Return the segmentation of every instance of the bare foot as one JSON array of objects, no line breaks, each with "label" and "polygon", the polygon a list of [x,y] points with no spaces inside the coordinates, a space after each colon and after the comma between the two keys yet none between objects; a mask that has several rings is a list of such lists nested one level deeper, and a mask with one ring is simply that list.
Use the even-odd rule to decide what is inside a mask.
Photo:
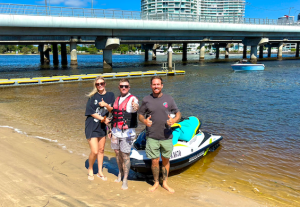
[{"label": "bare foot", "polygon": [[164,188],[171,193],[174,193],[175,191],[175,190],[171,188],[166,184],[168,183],[163,183],[162,187]]},{"label": "bare foot", "polygon": [[123,183],[121,189],[123,190],[127,190],[128,189],[127,180],[123,180]]},{"label": "bare foot", "polygon": [[119,171],[118,178],[113,182],[115,182],[119,183],[122,179],[122,175]]},{"label": "bare foot", "polygon": [[154,192],[158,187],[159,186],[159,182],[155,182],[153,186],[149,188],[149,190],[150,192]]}]

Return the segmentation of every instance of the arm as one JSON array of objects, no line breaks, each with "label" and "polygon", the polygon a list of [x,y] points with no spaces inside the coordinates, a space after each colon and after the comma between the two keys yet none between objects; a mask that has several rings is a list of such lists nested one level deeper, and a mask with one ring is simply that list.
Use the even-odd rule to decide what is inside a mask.
[{"label": "arm", "polygon": [[106,107],[109,112],[111,112],[113,109],[113,107],[106,103],[103,99],[103,97],[101,102],[99,102],[99,106],[102,107]]},{"label": "arm", "polygon": [[140,121],[148,127],[151,127],[152,125],[152,121],[150,120],[151,118],[151,114],[146,120],[145,117],[143,115],[139,114],[138,115],[139,121]]},{"label": "arm", "polygon": [[102,122],[103,120],[106,125],[109,123],[109,119],[106,119],[106,117],[102,117],[102,116],[96,113],[95,113],[91,115],[92,117],[101,121]]}]

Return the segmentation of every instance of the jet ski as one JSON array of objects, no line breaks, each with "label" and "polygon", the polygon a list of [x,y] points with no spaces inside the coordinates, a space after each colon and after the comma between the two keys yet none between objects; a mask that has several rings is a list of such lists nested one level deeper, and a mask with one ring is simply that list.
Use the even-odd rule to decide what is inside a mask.
[{"label": "jet ski", "polygon": [[[173,149],[172,154],[170,160],[170,171],[175,171],[193,164],[204,156],[210,151],[214,151],[220,146],[219,142],[224,138],[221,136],[217,136],[200,130],[201,123],[197,117],[192,116],[172,125],[173,143]],[[143,130],[138,136],[132,147],[130,157],[131,164],[131,168],[133,171],[145,174],[151,174],[151,159],[147,158],[145,150],[146,144],[146,130]],[[160,157],[160,165],[163,163]]]}]

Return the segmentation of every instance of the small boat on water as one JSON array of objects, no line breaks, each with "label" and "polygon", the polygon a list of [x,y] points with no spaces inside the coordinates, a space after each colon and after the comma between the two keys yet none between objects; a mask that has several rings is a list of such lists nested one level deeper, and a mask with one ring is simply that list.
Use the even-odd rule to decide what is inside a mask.
[{"label": "small boat on water", "polygon": [[236,63],[231,65],[232,69],[235,71],[251,71],[260,70],[264,70],[265,66],[264,64],[258,63],[254,64],[247,61],[247,60],[244,59]]},{"label": "small boat on water", "polygon": [[[200,159],[204,156],[210,151],[214,151],[220,146],[219,142],[223,139],[222,136],[217,135],[213,135],[209,133],[200,131],[200,127],[201,123],[197,117],[191,116],[172,126],[173,133],[173,149],[172,154],[170,160],[170,171],[177,170],[191,165]],[[146,132],[144,131],[139,134],[137,139],[134,143],[132,147],[130,156],[131,164],[131,169],[136,172],[147,174],[151,174],[151,160],[146,155],[145,149],[146,147]],[[162,165],[162,161],[160,157],[160,165]]]}]

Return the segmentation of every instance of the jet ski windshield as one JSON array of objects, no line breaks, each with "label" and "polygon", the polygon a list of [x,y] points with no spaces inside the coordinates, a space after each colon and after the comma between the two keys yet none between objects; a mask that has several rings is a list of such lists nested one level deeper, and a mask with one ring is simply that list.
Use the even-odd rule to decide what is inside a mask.
[{"label": "jet ski windshield", "polygon": [[146,146],[146,132],[144,129],[138,136],[135,142],[134,143],[134,147],[138,150],[145,150]]}]

